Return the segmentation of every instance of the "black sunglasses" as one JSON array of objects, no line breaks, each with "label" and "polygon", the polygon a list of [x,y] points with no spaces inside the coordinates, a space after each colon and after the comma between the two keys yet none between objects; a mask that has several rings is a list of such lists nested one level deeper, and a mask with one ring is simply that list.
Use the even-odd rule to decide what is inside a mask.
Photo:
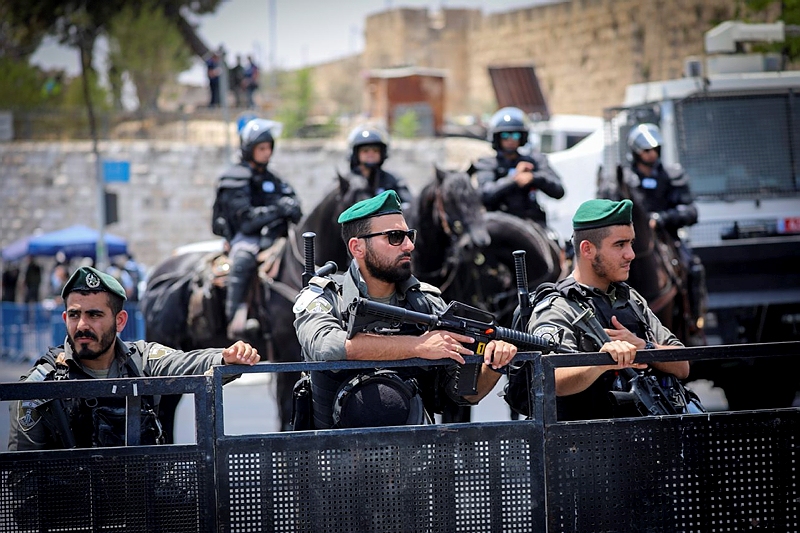
[{"label": "black sunglasses", "polygon": [[406,231],[400,230],[391,230],[358,236],[357,238],[361,238],[366,239],[378,236],[386,235],[388,239],[389,244],[393,246],[400,246],[407,236],[412,244],[414,243],[417,235],[417,229],[411,229]]}]

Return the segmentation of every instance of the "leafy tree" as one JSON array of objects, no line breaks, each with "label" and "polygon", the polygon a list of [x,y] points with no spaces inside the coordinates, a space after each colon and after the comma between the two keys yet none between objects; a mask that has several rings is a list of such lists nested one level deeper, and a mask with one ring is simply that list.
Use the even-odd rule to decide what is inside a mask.
[{"label": "leafy tree", "polygon": [[[126,6],[109,24],[110,49],[109,60],[114,75],[119,76],[124,70],[129,73],[136,88],[140,106],[145,109],[155,110],[162,86],[171,79],[175,79],[180,72],[190,67],[190,52],[173,22],[166,17],[162,8],[154,4],[147,3],[138,7]],[[110,80],[114,86],[119,80]]]},{"label": "leafy tree", "polygon": [[[760,13],[771,10],[774,7],[779,7],[780,13],[778,20],[783,21],[787,25],[800,25],[800,0],[784,0],[776,2],[775,0],[746,0],[746,7],[753,13]],[[766,45],[759,45],[754,48],[759,51],[769,51],[781,53],[786,60],[790,62],[797,61],[800,57],[800,37],[787,35],[783,43],[777,43]]]},{"label": "leafy tree", "polygon": [[276,118],[284,124],[283,137],[295,137],[305,124],[308,118],[313,102],[313,91],[310,68],[305,68],[298,71],[284,75],[280,88],[281,109]]},{"label": "leafy tree", "polygon": [[3,108],[14,109],[32,109],[42,104],[43,100],[41,92],[42,76],[38,69],[28,65],[26,61],[16,60],[9,57],[0,57],[0,100]]}]

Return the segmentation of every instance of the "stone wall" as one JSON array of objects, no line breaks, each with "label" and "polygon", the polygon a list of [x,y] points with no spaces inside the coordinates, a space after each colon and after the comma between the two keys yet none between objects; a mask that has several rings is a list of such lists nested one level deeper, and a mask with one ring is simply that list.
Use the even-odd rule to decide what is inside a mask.
[{"label": "stone wall", "polygon": [[[170,255],[173,249],[183,244],[215,238],[209,228],[217,178],[226,167],[225,149],[221,146],[168,142],[133,141],[100,143],[102,158],[130,161],[130,183],[108,183],[107,190],[118,193],[119,222],[108,226],[107,231],[127,239],[132,253],[137,260],[151,267]],[[0,145],[0,248],[37,231],[50,232],[78,224],[96,228],[96,193],[94,178],[94,159],[89,142],[14,142]],[[346,141],[307,140],[280,140],[270,167],[296,189],[305,212],[310,211],[335,184],[336,168],[345,171]],[[393,141],[385,168],[406,179],[412,192],[418,192],[433,177],[433,163],[462,168],[471,159],[485,154],[489,143],[464,139],[438,139],[422,141]]]},{"label": "stone wall", "polygon": [[[621,104],[627,84],[681,77],[686,56],[703,55],[703,33],[720,22],[741,16],[743,0],[557,0],[552,3],[499,13],[483,14],[479,10],[457,9],[436,10],[400,8],[369,15],[365,25],[365,48],[360,60],[361,70],[411,66],[447,69],[447,99],[445,112],[449,115],[489,113],[497,106],[487,70],[488,66],[534,64],[551,112],[601,115],[604,108]],[[338,85],[333,80],[346,79],[335,64],[328,64],[315,79],[326,85]],[[760,21],[774,21],[779,13],[776,7],[754,18]],[[351,77],[354,90],[363,91],[363,78]],[[352,62],[341,66],[353,71]]]},{"label": "stone wall", "polygon": [[475,98],[486,97],[484,104],[493,99],[493,92],[486,68],[490,65],[530,63],[534,65],[551,112],[600,115],[604,107],[621,104],[627,84],[675,78],[682,76],[684,59],[688,56],[703,54],[703,34],[717,23],[735,16],[737,2],[728,0],[575,0],[483,16],[470,30],[471,75],[468,90]]}]

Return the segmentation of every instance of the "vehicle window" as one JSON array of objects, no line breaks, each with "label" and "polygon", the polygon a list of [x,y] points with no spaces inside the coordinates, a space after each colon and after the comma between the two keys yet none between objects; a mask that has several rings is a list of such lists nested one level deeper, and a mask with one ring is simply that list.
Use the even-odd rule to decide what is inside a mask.
[{"label": "vehicle window", "polygon": [[551,133],[543,133],[541,136],[541,140],[540,151],[543,153],[549,153],[553,151],[553,144],[554,138]]},{"label": "vehicle window", "polygon": [[582,140],[588,136],[588,134],[568,134],[566,137],[566,149],[572,148],[574,146]]},{"label": "vehicle window", "polygon": [[781,94],[762,94],[689,98],[676,104],[679,159],[691,180],[692,192],[699,197],[732,199],[777,196],[800,192],[800,173],[792,168],[800,158],[800,96],[789,93]]}]

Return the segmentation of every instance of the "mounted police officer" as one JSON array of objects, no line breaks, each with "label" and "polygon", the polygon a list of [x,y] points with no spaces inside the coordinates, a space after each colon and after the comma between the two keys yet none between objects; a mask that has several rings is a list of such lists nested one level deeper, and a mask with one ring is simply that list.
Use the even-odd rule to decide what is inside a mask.
[{"label": "mounted police officer", "polygon": [[[533,313],[527,327],[528,332],[540,335],[557,337],[563,332],[562,346],[585,352],[607,352],[616,361],[616,365],[558,368],[555,373],[558,414],[559,420],[574,420],[610,418],[616,415],[608,395],[614,384],[616,370],[623,368],[645,369],[648,365],[635,363],[637,350],[682,346],[680,342],[655,316],[641,295],[625,283],[635,255],[632,246],[634,235],[631,212],[633,203],[629,200],[615,201],[596,199],[582,203],[573,219],[575,259],[575,268],[572,275],[553,285],[541,285],[536,294]],[[588,329],[584,329],[576,319],[587,309],[591,310],[612,341],[604,343]],[[654,370],[682,379],[689,375],[689,362],[653,362]],[[510,390],[506,400],[522,397]]]},{"label": "mounted police officer", "polygon": [[424,313],[442,312],[446,307],[437,288],[417,280],[411,273],[411,255],[417,231],[408,229],[397,193],[390,190],[370,199],[358,202],[340,215],[343,239],[353,260],[341,284],[329,278],[314,278],[298,296],[294,309],[296,314],[295,327],[305,360],[313,361],[366,360],[374,361],[416,358],[454,360],[452,365],[373,371],[316,371],[311,373],[315,428],[381,426],[425,423],[433,412],[440,412],[444,403],[475,404],[498,382],[499,374],[490,369],[505,366],[517,352],[512,344],[493,340],[487,346],[478,381],[478,394],[470,397],[459,396],[455,390],[456,363],[464,363],[463,355],[473,353],[462,344],[472,341],[468,336],[442,331],[425,331],[415,326],[394,327],[377,319],[358,334],[348,330],[347,305],[360,297]]},{"label": "mounted police officer", "polygon": [[349,164],[350,172],[360,175],[368,180],[368,182],[375,194],[379,194],[387,190],[393,190],[399,195],[403,209],[409,206],[413,198],[404,180],[393,175],[383,170],[382,166],[388,157],[389,145],[389,136],[382,128],[370,125],[361,125],[354,128],[349,135],[348,139],[349,149]]},{"label": "mounted police officer", "polygon": [[213,232],[228,239],[231,245],[230,255],[232,262],[232,268],[228,278],[225,312],[229,324],[228,331],[229,338],[240,338],[245,330],[247,315],[247,306],[244,302],[248,287],[257,269],[257,256],[260,251],[269,247],[276,239],[287,235],[289,222],[298,223],[302,216],[300,205],[293,188],[267,169],[275,145],[274,134],[278,124],[272,121],[256,118],[246,123],[241,130],[241,161],[223,174],[219,181],[212,223]]},{"label": "mounted police officer", "polygon": [[650,212],[654,221],[665,228],[672,237],[678,238],[677,232],[679,228],[695,224],[698,218],[697,211],[689,186],[689,181],[680,165],[666,167],[661,160],[662,137],[659,128],[653,124],[647,123],[638,125],[629,132],[627,141],[630,152],[630,165],[625,176],[628,184],[639,189],[643,194],[646,209]]},{"label": "mounted police officer", "polygon": [[699,218],[689,186],[689,179],[680,165],[665,166],[661,159],[662,137],[659,129],[655,124],[645,123],[632,128],[628,136],[629,158],[630,166],[624,169],[624,177],[628,185],[640,191],[653,225],[663,228],[676,245],[682,262],[689,277],[689,296],[693,318],[699,318],[705,314],[707,296],[705,286],[705,270],[701,262],[678,235],[678,230],[683,227],[694,225]]},{"label": "mounted police officer", "polygon": [[517,108],[507,107],[499,110],[490,118],[489,133],[493,149],[497,152],[495,157],[482,158],[475,162],[469,170],[470,174],[476,176],[484,204],[488,210],[500,210],[521,218],[530,219],[546,227],[546,215],[536,199],[538,190],[555,199],[564,197],[564,190],[560,178],[549,165],[545,155],[533,151],[530,155],[519,154],[519,149],[528,142],[529,120],[523,111]]},{"label": "mounted police officer", "polygon": [[[30,382],[39,381],[187,375],[205,373],[212,365],[231,364],[255,365],[259,360],[258,352],[242,340],[225,349],[196,350],[186,353],[155,343],[140,341],[129,343],[123,341],[116,335],[124,329],[128,316],[123,307],[126,296],[123,287],[111,276],[90,267],[82,267],[73,274],[63,288],[62,295],[65,305],[63,316],[67,329],[66,343],[50,350],[23,379]],[[75,399],[24,400],[10,404],[10,422],[9,450],[39,450],[124,445],[125,401],[111,398]],[[142,403],[141,444],[156,444],[162,442],[161,427],[156,414],[157,408],[152,397],[144,397]]]}]

